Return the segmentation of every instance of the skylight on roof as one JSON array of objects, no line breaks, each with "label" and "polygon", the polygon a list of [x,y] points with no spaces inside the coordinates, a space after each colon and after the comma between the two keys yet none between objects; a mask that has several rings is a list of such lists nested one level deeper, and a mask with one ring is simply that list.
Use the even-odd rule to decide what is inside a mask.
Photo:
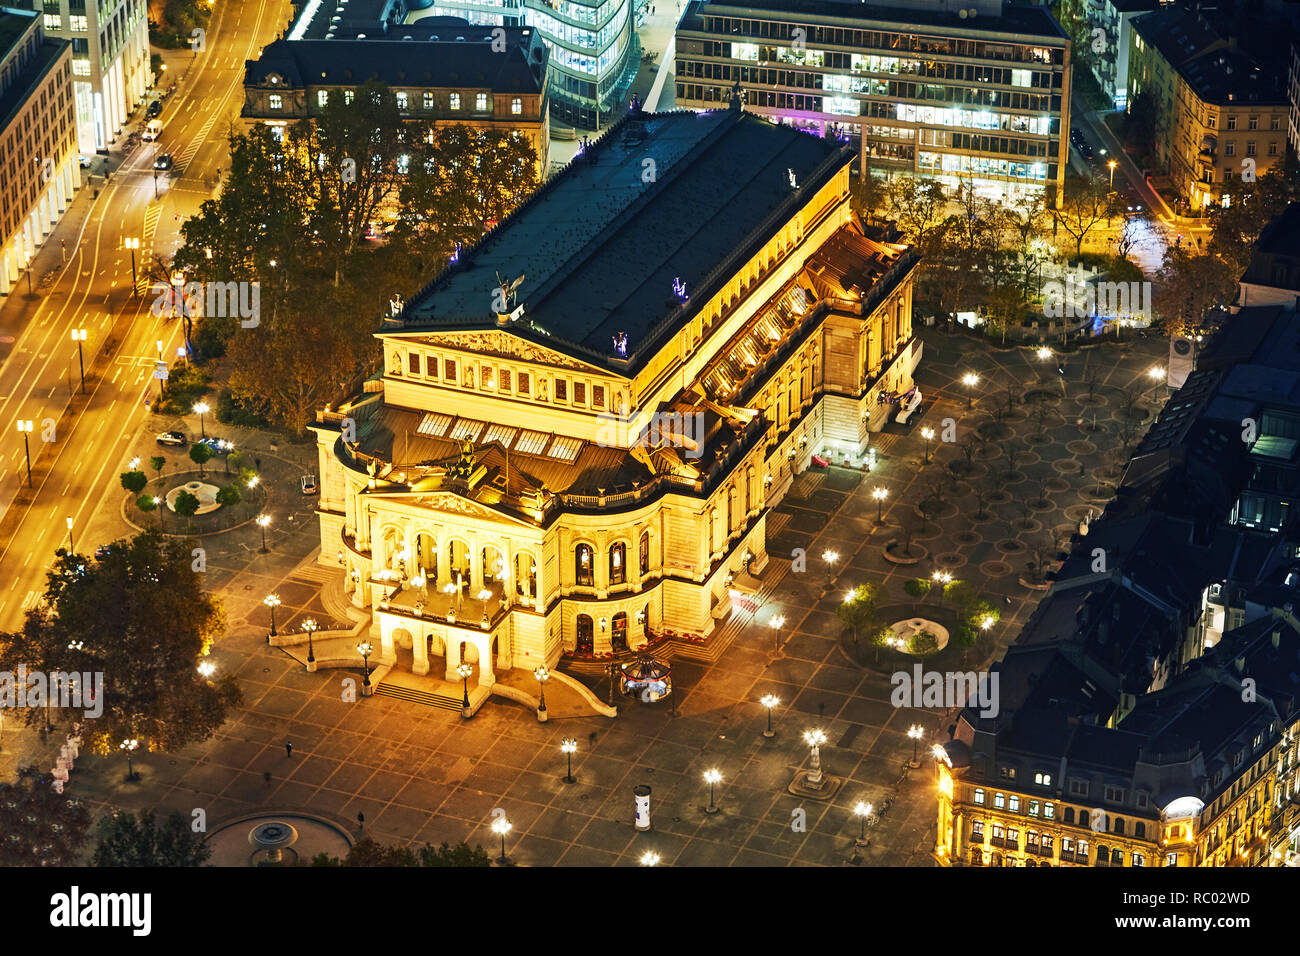
[{"label": "skylight on roof", "polygon": [[417,433],[428,436],[437,437],[443,436],[452,420],[452,416],[438,413],[427,413],[416,428]]}]

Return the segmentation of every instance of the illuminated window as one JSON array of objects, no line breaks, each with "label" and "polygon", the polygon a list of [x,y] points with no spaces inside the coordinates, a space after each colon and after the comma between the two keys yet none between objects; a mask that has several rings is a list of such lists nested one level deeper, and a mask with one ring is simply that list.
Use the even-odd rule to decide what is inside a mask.
[{"label": "illuminated window", "polygon": [[1055,805],[1051,802],[1044,803],[1043,815],[1045,819],[1053,819],[1055,816]]},{"label": "illuminated window", "polygon": [[1013,812],[1019,812],[1020,808],[1020,799],[1018,795],[1012,794],[1009,799],[1009,809]]},{"label": "illuminated window", "polygon": [[395,93],[396,104],[399,110],[399,111],[407,112],[409,100],[407,91],[399,91]]},{"label": "illuminated window", "polygon": [[626,583],[626,546],[622,543],[617,543],[611,547],[609,554],[609,584],[614,585],[620,585]]},{"label": "illuminated window", "polygon": [[592,403],[594,408],[605,408],[605,391],[603,386],[598,385],[594,385],[592,392]]},{"label": "illuminated window", "polygon": [[978,805],[984,805],[985,801],[985,791],[981,788],[976,788],[974,792],[973,802]]},{"label": "illuminated window", "polygon": [[512,388],[512,374],[511,370],[505,369],[501,369],[498,374],[499,382],[499,386],[502,391],[509,392]]},{"label": "illuminated window", "polygon": [[328,90],[319,90],[317,96],[318,106],[323,108],[328,105]]},{"label": "illuminated window", "polygon": [[488,103],[487,94],[484,92],[480,92],[476,94],[476,99],[475,108],[479,111],[483,111],[488,109]]},{"label": "illuminated window", "polygon": [[1001,809],[1005,808],[1005,795],[1001,792],[995,792],[994,799],[994,804],[995,808]]},{"label": "illuminated window", "polygon": [[424,91],[422,97],[422,105],[424,110],[428,111],[434,109],[434,94],[430,91]]},{"label": "illuminated window", "polygon": [[518,377],[518,391],[519,395],[524,396],[530,395],[530,374],[521,372]]},{"label": "illuminated window", "polygon": [[78,32],[83,33],[88,32],[88,24],[87,17],[83,15],[70,15],[69,19],[70,23],[69,29],[73,32]]},{"label": "illuminated window", "polygon": [[461,97],[459,93],[450,93],[450,110],[460,110]]},{"label": "illuminated window", "polygon": [[1035,773],[1034,780],[1035,784],[1044,787],[1050,787],[1052,783],[1052,778],[1051,774],[1039,772]]},{"label": "illuminated window", "polygon": [[511,113],[514,115],[518,115],[522,114],[522,99],[517,97],[512,99],[511,104]]},{"label": "illuminated window", "polygon": [[444,380],[450,383],[455,383],[457,380],[457,365],[455,361],[451,359],[444,359]]},{"label": "illuminated window", "polygon": [[567,380],[557,378],[555,381],[554,393],[556,401],[567,401]]},{"label": "illuminated window", "polygon": [[278,94],[270,94],[268,98],[268,104],[270,109],[275,110],[280,110],[282,107],[282,97]]},{"label": "illuminated window", "polygon": [[593,575],[592,548],[585,544],[579,544],[576,549],[575,556],[575,573],[577,586],[591,587],[593,583]]},{"label": "illuminated window", "polygon": [[344,93],[344,100],[345,104],[351,104],[354,100],[355,96],[355,92],[351,90],[345,90]]}]

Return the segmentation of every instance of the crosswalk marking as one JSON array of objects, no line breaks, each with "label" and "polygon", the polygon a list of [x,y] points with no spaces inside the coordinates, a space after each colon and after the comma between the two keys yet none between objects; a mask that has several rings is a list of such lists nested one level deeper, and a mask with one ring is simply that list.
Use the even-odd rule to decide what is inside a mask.
[{"label": "crosswalk marking", "polygon": [[215,112],[208,119],[198,133],[190,142],[182,153],[177,163],[178,172],[183,173],[194,157],[218,118]]}]

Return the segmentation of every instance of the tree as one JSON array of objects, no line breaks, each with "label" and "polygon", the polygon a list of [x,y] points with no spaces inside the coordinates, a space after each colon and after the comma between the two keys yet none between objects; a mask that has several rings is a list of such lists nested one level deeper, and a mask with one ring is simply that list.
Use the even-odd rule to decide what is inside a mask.
[{"label": "tree", "polygon": [[[158,504],[155,500],[155,496],[146,494],[138,497],[136,501],[136,505],[139,510],[147,514],[158,508]],[[162,516],[160,510],[159,515],[159,524],[161,528]]]},{"label": "tree", "polygon": [[214,453],[212,448],[208,445],[200,442],[196,442],[190,447],[189,456],[193,462],[199,465],[200,472],[200,476],[204,477],[204,466],[212,457]]},{"label": "tree", "polygon": [[62,867],[79,865],[81,851],[87,842],[91,818],[89,811],[78,799],[54,791],[52,776],[34,766],[20,768],[16,782],[0,784],[0,866],[51,866]]},{"label": "tree", "polygon": [[1168,247],[1154,286],[1154,306],[1162,318],[1166,330],[1175,335],[1195,335],[1211,327],[1212,323],[1206,316],[1225,306],[1234,298],[1237,286],[1232,267],[1222,259],[1212,254],[1197,255],[1182,246]]},{"label": "tree", "polygon": [[[228,675],[214,682],[202,678],[196,667],[226,623],[220,603],[200,586],[202,575],[193,569],[192,541],[163,539],[156,531],[145,531],[111,550],[102,560],[90,563],[61,549],[49,573],[44,599],[28,612],[21,630],[0,636],[0,670],[71,671],[109,675],[93,705],[103,713],[86,724],[87,747],[100,755],[115,753],[122,739],[138,738],[145,749],[171,751],[211,736],[241,698],[236,680]],[[67,717],[81,719],[85,707],[68,708]],[[41,718],[33,708],[26,708],[28,722]]]},{"label": "tree", "polygon": [[195,867],[203,865],[211,857],[212,849],[207,845],[205,835],[192,830],[188,817],[179,812],[173,812],[159,825],[154,810],[142,810],[137,813],[117,812],[100,819],[98,841],[93,857],[93,864],[98,867]]},{"label": "tree", "polygon": [[935,653],[938,649],[938,641],[936,635],[929,631],[921,631],[913,635],[910,642],[910,652],[915,655],[923,657]]},{"label": "tree", "polygon": [[941,184],[932,180],[922,180],[907,176],[899,176],[890,181],[886,191],[886,206],[909,242],[924,253],[929,252],[936,233],[942,226],[948,201]]},{"label": "tree", "polygon": [[346,857],[341,860],[322,852],[313,858],[310,865],[314,867],[342,866],[347,867],[490,867],[491,859],[479,844],[472,848],[465,842],[452,846],[445,842],[438,847],[427,845],[415,850],[408,846],[386,846],[378,843],[369,837],[362,837],[350,849]]},{"label": "tree", "polygon": [[172,504],[173,510],[179,515],[187,519],[191,518],[196,514],[200,504],[199,499],[194,495],[187,491],[182,490],[177,495]]},{"label": "tree", "polygon": [[930,580],[925,578],[910,579],[904,583],[904,591],[911,597],[919,599],[924,597],[929,591],[932,585]]},{"label": "tree", "polygon": [[1208,209],[1211,226],[1211,234],[1207,251],[1223,260],[1234,279],[1242,274],[1249,263],[1253,245],[1269,222],[1281,215],[1290,201],[1300,196],[1300,187],[1293,159],[1284,165],[1275,166],[1252,182],[1234,179],[1224,187],[1224,201]]},{"label": "tree", "polygon": [[232,507],[241,501],[241,494],[236,484],[232,483],[219,489],[215,497],[217,503],[225,507]]},{"label": "tree", "polygon": [[1060,208],[1054,210],[1053,214],[1057,223],[1075,242],[1075,256],[1081,255],[1083,242],[1092,230],[1112,214],[1107,184],[1097,176],[1083,177],[1071,174],[1066,176]]},{"label": "tree", "polygon": [[154,456],[150,458],[150,464],[157,474],[160,478],[167,463],[166,457],[161,456]]},{"label": "tree", "polygon": [[875,618],[877,593],[875,587],[869,584],[862,584],[850,591],[843,602],[837,608],[837,615],[842,623],[852,630],[853,641],[856,648],[859,638],[859,632],[865,630],[871,626]]},{"label": "tree", "polygon": [[143,471],[137,470],[121,473],[120,477],[121,485],[127,492],[138,495],[145,487],[148,481],[147,477]]}]

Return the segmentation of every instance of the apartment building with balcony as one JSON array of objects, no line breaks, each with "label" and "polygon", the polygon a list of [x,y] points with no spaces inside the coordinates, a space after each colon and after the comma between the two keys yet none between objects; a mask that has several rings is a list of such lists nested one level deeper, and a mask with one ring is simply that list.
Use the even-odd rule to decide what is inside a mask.
[{"label": "apartment building with balcony", "polygon": [[72,66],[79,149],[81,153],[105,152],[118,136],[129,114],[143,98],[151,81],[147,10],[146,0],[39,0],[45,29],[49,35],[68,40],[72,46]]},{"label": "apartment building with balcony", "polygon": [[1127,82],[1129,53],[1133,19],[1143,13],[1152,11],[1172,0],[1063,0],[1061,11],[1062,19],[1069,18],[1080,24],[1089,49],[1081,55],[1076,55],[1076,63],[1081,60],[1089,64],[1090,71],[1101,89],[1115,109],[1126,109],[1128,97]]},{"label": "apartment building with balcony", "polygon": [[1169,7],[1133,19],[1129,69],[1130,108],[1134,96],[1150,94],[1160,121],[1154,140],[1161,167],[1168,173],[1185,210],[1195,214],[1223,201],[1225,188],[1234,183],[1250,182],[1285,160],[1290,108],[1280,66],[1241,50],[1234,37],[1219,34],[1205,17],[1191,10]]},{"label": "apartment building with balcony", "polygon": [[72,78],[72,44],[46,35],[39,12],[0,7],[0,297],[15,291],[23,270],[30,268],[32,257],[66,210],[80,184]]}]

